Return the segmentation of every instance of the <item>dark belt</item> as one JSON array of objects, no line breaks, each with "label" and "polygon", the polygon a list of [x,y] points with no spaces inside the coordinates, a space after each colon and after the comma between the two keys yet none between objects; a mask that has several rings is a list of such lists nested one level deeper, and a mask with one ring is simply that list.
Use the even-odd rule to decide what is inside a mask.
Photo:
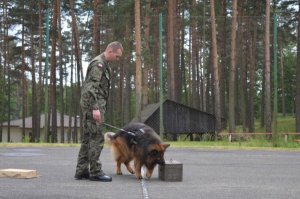
[{"label": "dark belt", "polygon": [[88,120],[89,120],[93,119],[93,115],[92,112],[88,111],[83,113],[84,114],[83,117],[84,117]]},{"label": "dark belt", "polygon": [[[87,111],[82,113],[84,114],[83,117],[85,116],[87,120],[92,120],[93,118],[93,113],[91,111]],[[101,115],[102,119],[103,117],[104,112],[100,110]]]}]

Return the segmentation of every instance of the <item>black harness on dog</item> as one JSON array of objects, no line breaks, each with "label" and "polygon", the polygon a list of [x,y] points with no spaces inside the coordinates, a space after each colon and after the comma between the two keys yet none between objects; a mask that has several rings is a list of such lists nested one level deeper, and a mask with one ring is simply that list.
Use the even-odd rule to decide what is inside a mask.
[{"label": "black harness on dog", "polygon": [[137,144],[136,137],[139,134],[144,134],[145,132],[142,128],[140,129],[136,129],[129,131],[127,131],[121,128],[119,128],[115,126],[105,123],[102,123],[105,125],[112,128],[116,129],[120,131],[122,131],[130,135],[130,145],[135,144]]}]

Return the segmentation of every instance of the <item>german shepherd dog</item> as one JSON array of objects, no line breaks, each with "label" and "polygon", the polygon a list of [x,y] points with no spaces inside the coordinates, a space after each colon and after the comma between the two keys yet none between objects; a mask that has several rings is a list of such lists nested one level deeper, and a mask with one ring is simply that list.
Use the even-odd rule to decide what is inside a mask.
[{"label": "german shepherd dog", "polygon": [[[127,169],[131,174],[135,174],[137,179],[142,179],[141,170],[143,165],[147,168],[146,177],[149,178],[151,177],[154,169],[157,164],[161,165],[165,165],[164,155],[165,149],[171,145],[167,144],[163,144],[161,140],[157,133],[150,127],[142,123],[133,123],[135,122],[127,124],[125,127],[116,133],[109,132],[105,134],[105,141],[111,148],[112,155],[116,162],[116,175],[122,175],[121,164],[124,163]],[[135,170],[131,169],[130,162],[134,159],[134,166]]]}]

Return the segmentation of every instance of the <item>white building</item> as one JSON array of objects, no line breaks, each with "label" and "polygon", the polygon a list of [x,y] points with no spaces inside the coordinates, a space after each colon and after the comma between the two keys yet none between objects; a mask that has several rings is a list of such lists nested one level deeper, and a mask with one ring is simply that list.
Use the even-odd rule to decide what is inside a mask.
[{"label": "white building", "polygon": [[[22,129],[23,123],[22,119],[18,119],[16,120],[10,121],[10,142],[22,142]],[[29,117],[25,118],[25,137],[30,138],[32,133],[32,117]],[[43,114],[41,115],[40,128],[40,140],[43,142],[45,138],[45,115]],[[67,138],[69,130],[69,117],[68,115],[64,115],[64,138],[66,143],[67,139]],[[3,124],[2,135],[2,142],[7,142],[8,133],[8,122],[4,122]],[[61,134],[60,117],[60,113],[57,113],[57,140],[59,144],[61,141]],[[80,120],[78,117],[77,124],[77,130],[78,140],[79,142],[80,132],[80,127],[79,129],[80,124]],[[74,117],[72,117],[71,126],[70,128],[71,134],[74,132]],[[72,139],[72,135],[71,137],[71,141],[74,142]],[[50,120],[50,124],[51,126],[51,122]]]}]

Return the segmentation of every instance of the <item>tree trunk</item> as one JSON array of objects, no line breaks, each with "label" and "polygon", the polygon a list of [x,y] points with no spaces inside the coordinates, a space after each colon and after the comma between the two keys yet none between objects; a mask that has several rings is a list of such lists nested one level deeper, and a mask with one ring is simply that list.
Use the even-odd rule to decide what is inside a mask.
[{"label": "tree trunk", "polygon": [[260,103],[261,107],[261,116],[260,120],[262,121],[260,121],[261,125],[260,123],[261,128],[265,127],[265,74],[264,76],[265,72],[265,68],[263,65],[263,70],[262,68],[263,74],[262,72],[263,76],[262,84],[261,99]]},{"label": "tree trunk", "polygon": [[50,63],[51,67],[50,80],[50,104],[51,102],[50,109],[52,114],[51,137],[51,142],[53,143],[57,142],[57,121],[56,102],[56,45],[57,25],[57,17],[58,13],[57,9],[58,5],[57,6],[57,1],[53,1],[53,14],[51,32],[52,30],[51,47],[51,56]]},{"label": "tree trunk", "polygon": [[237,0],[233,0],[233,15],[232,20],[231,39],[231,61],[229,77],[229,133],[235,133],[235,88],[236,68],[236,36],[237,16]]},{"label": "tree trunk", "polygon": [[[255,73],[256,57],[256,53],[257,33],[257,24],[258,26],[257,18],[254,18],[253,23],[253,39],[251,36],[250,30],[249,33],[248,37],[249,43],[249,60],[250,58],[249,65],[249,89],[248,108],[249,114],[248,118],[248,122],[249,132],[255,132],[254,119],[254,96],[255,94],[254,89]],[[256,4],[256,10],[255,12],[256,16],[260,13],[261,5],[261,1],[257,1]]]},{"label": "tree trunk", "polygon": [[143,98],[142,108],[145,108],[147,105],[149,100],[148,93],[148,83],[149,71],[151,64],[152,57],[150,53],[150,49],[149,45],[150,41],[150,12],[149,14],[151,7],[151,0],[147,0],[146,3],[145,23],[144,25],[145,33],[144,31],[145,37],[145,46],[144,50],[145,58],[144,57],[145,61],[143,72],[143,79],[142,100]]},{"label": "tree trunk", "polygon": [[[248,109],[249,113],[248,120],[249,132],[254,132],[254,102],[253,104],[254,98],[254,82],[255,64],[255,50],[253,46],[253,41],[255,40],[251,37],[250,26],[250,22],[247,23],[249,23],[247,33],[248,31],[248,44],[249,62],[249,102]],[[255,22],[254,27],[256,27],[256,20]]]},{"label": "tree trunk", "polygon": [[61,24],[61,4],[61,0],[57,0],[58,12],[58,38],[59,56],[59,82],[60,108],[60,134],[61,132],[60,142],[63,143],[65,142],[64,129],[64,99],[63,80],[63,63],[62,56],[63,52],[62,47],[63,49],[62,43]]},{"label": "tree trunk", "polygon": [[[67,137],[68,143],[71,143],[71,139],[75,144],[74,133],[74,128],[72,128],[73,122],[72,124],[72,120],[74,105],[74,97],[73,84],[73,80],[74,62],[74,45],[71,45],[71,64],[70,68],[71,72],[70,77],[70,82],[69,99],[69,124]],[[71,43],[73,44],[74,39],[72,36]]]},{"label": "tree trunk", "polygon": [[[22,140],[24,140],[25,136],[25,118],[27,114],[26,115],[27,106],[26,108],[27,102],[27,95],[26,84],[25,67],[25,35],[24,37],[25,31],[24,17],[23,15],[22,22],[22,56],[21,54],[22,60],[22,65],[21,69],[22,73]],[[23,2],[24,4],[24,1]]]},{"label": "tree trunk", "polygon": [[[10,65],[10,61],[8,59],[6,64],[5,64],[7,68],[7,73],[8,83],[7,81],[8,89],[8,104],[10,105],[11,103],[11,70],[9,66]],[[10,136],[11,134],[10,135],[11,130],[10,128],[11,112],[11,107],[12,106],[8,106],[8,125],[7,138],[7,142],[11,142]],[[6,42],[6,48],[7,52],[6,57],[7,58],[9,59],[10,55],[10,48]],[[7,34],[8,36],[8,33]]]},{"label": "tree trunk", "polygon": [[[4,48],[3,57],[4,58],[3,65],[3,75],[1,76],[1,80],[3,77],[4,86],[1,86],[1,90],[3,93],[3,95],[1,97],[1,107],[2,113],[6,113],[5,98],[4,96],[6,83],[5,79],[5,75],[7,75],[6,69],[8,68],[7,65],[8,65],[7,60],[8,62],[8,14],[7,1],[5,0],[3,2],[3,18],[4,16],[3,23],[4,27],[3,28],[4,33],[3,36],[3,50]],[[5,141],[10,142],[10,106],[8,106],[8,116],[7,120],[8,120],[7,139],[7,140]],[[3,123],[2,123],[4,118],[1,117],[1,142],[2,140],[2,129]],[[10,87],[8,83],[8,98],[10,102]],[[1,65],[2,67],[2,62]],[[9,76],[8,79],[10,78]]]},{"label": "tree trunk", "polygon": [[169,99],[174,100],[175,100],[175,77],[174,54],[174,17],[175,1],[168,1],[168,31],[167,44],[167,48],[168,54],[167,52],[168,62],[169,71],[168,82],[168,95]]},{"label": "tree trunk", "polygon": [[191,43],[192,47],[191,58],[191,67],[192,77],[191,84],[193,85],[189,85],[192,87],[191,98],[192,103],[192,107],[196,108],[198,103],[196,98],[198,94],[197,91],[196,83],[197,85],[196,76],[196,69],[197,65],[196,64],[197,50],[197,46],[196,41],[197,43],[196,32],[196,15],[195,17],[196,9],[196,0],[192,0],[191,13],[191,25],[190,23],[191,29],[191,35],[192,39]]},{"label": "tree trunk", "polygon": [[[4,94],[3,96],[4,91],[4,87],[2,87],[6,85],[6,82],[4,81],[5,77],[4,72],[4,67],[2,61],[2,56],[4,59],[5,53],[5,41],[4,37],[5,38],[4,34],[5,34],[5,28],[2,27],[3,23],[4,22],[0,23],[0,30],[4,30],[3,33],[3,34],[0,35],[0,40],[3,41],[0,45],[0,49],[2,49],[2,52],[0,52],[0,81],[1,81],[3,86],[1,86],[0,91],[0,111],[3,113],[5,113],[4,106]],[[0,142],[2,142],[3,127],[3,123],[4,119],[3,117],[0,117]],[[4,14],[5,4],[7,2],[3,1],[2,13]],[[4,15],[3,18],[5,18]]]},{"label": "tree trunk", "polygon": [[42,56],[43,40],[43,4],[40,0],[39,3],[39,56],[39,71],[38,69],[39,79],[37,95],[37,135],[37,140],[40,141],[40,134],[41,112],[41,106],[43,99],[43,85],[42,74],[43,70],[42,68],[42,64],[43,54]]},{"label": "tree trunk", "polygon": [[[296,85],[296,100],[295,104],[296,108],[296,132],[300,133],[300,9],[298,12],[298,32],[297,49],[297,60],[296,77],[297,82]],[[300,0],[298,0],[298,5],[300,8]]]},{"label": "tree trunk", "polygon": [[[130,62],[131,56],[130,54],[126,54],[124,55],[123,64],[123,70],[124,74],[125,82],[123,81],[125,85],[122,89],[122,117],[123,121],[122,126],[128,123],[131,119],[131,93],[130,82],[131,72],[131,68],[129,64],[126,64]],[[125,33],[125,37],[123,38],[126,38],[123,44],[126,49],[130,52],[132,51],[131,39],[129,39],[130,37],[132,27],[130,26],[131,24],[130,22],[132,19],[130,14],[127,14],[126,17]]]},{"label": "tree trunk", "polygon": [[100,54],[100,25],[99,21],[100,17],[99,14],[99,10],[101,2],[101,0],[93,0],[93,7],[94,11],[93,22],[93,57],[94,57]]},{"label": "tree trunk", "polygon": [[[31,44],[31,61],[32,69],[31,67],[32,87],[32,136],[30,141],[34,142],[38,141],[37,138],[37,123],[38,119],[37,114],[37,97],[36,90],[37,92],[36,86],[35,67],[35,54],[33,32],[33,21],[34,21],[33,17],[33,13],[31,12],[30,16],[31,26],[31,36],[30,40]],[[32,10],[33,4],[36,1],[31,0],[30,3],[31,10]]]},{"label": "tree trunk", "polygon": [[281,74],[280,72],[281,78],[281,82],[282,98],[282,114],[284,118],[286,116],[285,101],[285,94],[286,96],[285,90],[284,75],[285,75],[284,72],[283,54],[283,49],[282,42],[278,43],[282,45],[279,45],[280,58],[280,62]]},{"label": "tree trunk", "polygon": [[124,110],[123,114],[124,116],[123,121],[123,125],[129,123],[131,119],[131,93],[130,80],[131,76],[130,72],[130,68],[126,63],[125,65],[125,69],[124,67],[125,73],[126,85],[123,92],[124,99],[123,104]]},{"label": "tree trunk", "polygon": [[[244,36],[243,20],[244,6],[244,0],[240,1],[239,1],[238,12],[238,31],[237,40],[239,44],[236,57],[236,67],[239,75],[235,78],[240,80],[238,81],[241,82],[237,84],[239,89],[235,96],[238,103],[239,107],[234,110],[236,110],[235,114],[236,120],[239,124],[242,123],[243,134],[247,131],[247,122],[246,105],[246,101],[247,91],[246,87],[247,77],[246,65],[247,59],[244,58],[250,56],[245,56],[245,52],[246,50],[244,46],[245,41]],[[247,30],[250,30],[248,24],[249,24],[249,20],[247,20]]]},{"label": "tree trunk", "polygon": [[[153,73],[152,71],[153,78],[152,83],[152,87],[154,94],[152,102],[157,103],[159,100],[159,66],[160,68],[159,63],[159,42],[154,42],[153,48],[151,52],[152,52],[153,56]],[[154,41],[159,41],[159,21],[158,16],[156,20],[154,20],[154,27],[158,27],[153,30],[153,35]],[[160,8],[160,4],[157,4],[154,9],[154,15],[159,16]]]},{"label": "tree trunk", "polygon": [[[216,120],[216,133],[220,132],[221,130],[221,122],[220,95],[219,79],[218,66],[218,58],[217,49],[216,34],[215,15],[215,9],[214,4],[215,4],[214,0],[212,0],[210,2],[211,20],[211,24],[212,44],[212,59],[214,82],[214,108]],[[215,136],[215,139],[217,139],[217,136]]]},{"label": "tree trunk", "polygon": [[[109,123],[113,125],[117,125],[115,124],[114,109],[116,103],[115,102],[116,89],[112,89],[109,94],[107,110],[106,114],[106,118],[107,118]],[[111,88],[116,88],[116,82],[115,73],[116,75],[115,69],[112,69],[111,74]]]},{"label": "tree trunk", "polygon": [[[124,92],[125,88],[125,84],[124,84],[126,80],[125,79],[125,67],[127,62],[123,59],[122,66],[124,66],[120,68],[120,73],[119,90],[119,97],[118,104],[119,108],[118,110],[118,114],[120,118],[120,122],[121,123],[117,124],[123,126],[124,124],[124,114],[123,116],[124,110],[124,97],[126,97],[126,93]],[[125,44],[123,40],[123,48]],[[127,36],[125,32],[124,38],[125,37]]]},{"label": "tree trunk", "polygon": [[135,116],[140,123],[141,119],[141,106],[142,88],[142,79],[141,64],[142,66],[141,57],[141,25],[140,4],[140,0],[135,0],[135,32],[136,52],[136,112]]},{"label": "tree trunk", "polygon": [[265,35],[265,99],[264,104],[265,108],[266,132],[270,133],[271,131],[272,133],[271,120],[271,83],[270,76],[271,78],[270,69],[270,0],[266,0],[266,8]]},{"label": "tree trunk", "polygon": [[[226,89],[227,85],[226,76],[227,67],[226,60],[226,50],[227,36],[227,32],[226,28],[227,24],[227,16],[226,18],[227,13],[226,4],[227,6],[226,0],[221,0],[220,5],[221,12],[220,14],[222,18],[221,18],[219,42],[220,46],[220,56],[221,62],[220,66],[221,66],[219,71],[220,77],[220,92],[221,114],[222,118],[226,118],[226,104],[225,106],[226,98]],[[225,122],[223,123],[222,124],[222,129],[227,127]],[[205,28],[205,26],[202,27]]]},{"label": "tree trunk", "polygon": [[74,39],[75,49],[75,55],[77,66],[77,72],[78,72],[77,76],[81,76],[81,80],[79,77],[79,85],[81,81],[83,81],[82,64],[81,54],[79,42],[79,34],[76,19],[74,8],[74,0],[70,0],[70,11],[72,19],[72,31]]},{"label": "tree trunk", "polygon": [[212,46],[208,47],[210,48],[208,58],[207,70],[205,75],[206,81],[206,91],[205,98],[206,96],[205,104],[207,105],[203,106],[206,108],[203,110],[209,113],[214,113],[213,103],[215,102],[214,97],[214,92],[212,79],[214,79],[214,71],[213,66],[214,68],[213,61],[213,55]]},{"label": "tree trunk", "polygon": [[[203,8],[202,25],[203,28],[202,33],[203,37],[202,38],[202,48],[203,66],[203,71],[205,71],[206,61],[206,30],[205,26],[206,22],[206,11],[205,7],[206,7],[205,1],[203,1]],[[202,101],[203,101],[201,110],[206,111],[207,111],[207,104],[208,96],[207,98],[208,93],[208,89],[209,89],[207,85],[208,85],[208,79],[205,73],[206,72],[203,72],[202,79],[202,93],[201,98],[202,96]],[[209,66],[207,71],[208,71],[210,67]],[[207,73],[208,75],[208,72]],[[221,98],[221,95],[220,96]]]},{"label": "tree trunk", "polygon": [[[187,81],[189,86],[188,89],[188,104],[192,105],[192,76],[191,78],[192,74],[192,60],[191,62],[192,58],[191,53],[188,53],[188,74],[187,72],[188,76],[188,81]],[[189,34],[188,45],[189,47],[188,52],[191,52],[192,46],[192,33],[191,26],[189,26]]]},{"label": "tree trunk", "polygon": [[[70,11],[72,18],[72,34],[74,38],[75,50],[75,55],[77,70],[77,86],[76,91],[77,93],[81,93],[81,83],[83,80],[82,62],[81,55],[80,47],[79,42],[79,35],[76,18],[75,14],[74,1],[75,0],[70,0]],[[78,137],[77,132],[77,115],[81,115],[81,111],[78,107],[78,103],[76,103],[75,106],[75,137],[76,143],[78,139],[76,138]],[[76,102],[78,102],[79,101],[78,96],[77,94],[76,96]],[[82,126],[82,120],[80,120],[80,129]],[[81,138],[82,136],[82,131],[80,131],[81,133]]]},{"label": "tree trunk", "polygon": [[182,81],[180,65],[180,56],[181,46],[180,48],[181,40],[181,29],[182,25],[181,25],[183,21],[181,17],[180,18],[182,11],[182,5],[181,1],[177,0],[175,4],[175,9],[174,7],[175,12],[174,23],[174,41],[175,39],[174,46],[174,75],[175,81],[174,79],[175,89],[174,93],[175,97],[174,100],[178,102],[181,102],[182,90],[180,89],[176,89],[182,87]]},{"label": "tree trunk", "polygon": [[189,102],[188,101],[188,94],[187,81],[186,74],[187,74],[186,70],[185,57],[185,51],[184,47],[185,43],[185,35],[186,33],[184,23],[182,23],[181,36],[181,49],[180,62],[181,70],[180,75],[181,73],[182,89],[183,97],[182,101],[185,103]]}]

